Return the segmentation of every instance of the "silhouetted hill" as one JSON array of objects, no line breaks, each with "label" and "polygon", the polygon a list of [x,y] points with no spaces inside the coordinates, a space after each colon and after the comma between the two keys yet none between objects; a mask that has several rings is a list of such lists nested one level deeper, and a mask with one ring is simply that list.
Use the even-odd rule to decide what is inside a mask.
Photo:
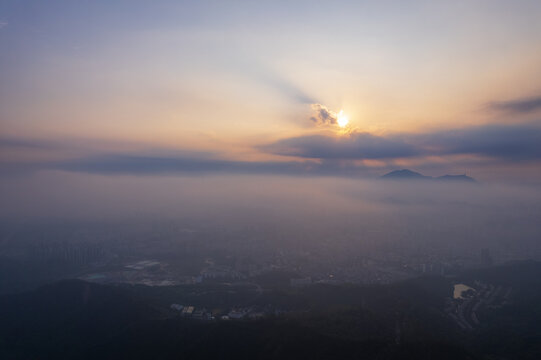
[{"label": "silhouetted hill", "polygon": [[478,182],[473,178],[465,175],[446,175],[434,178],[429,176],[426,176],[420,173],[407,169],[406,169],[392,171],[380,177],[383,179],[390,180],[436,180],[444,182],[459,182],[474,183]]},{"label": "silhouetted hill", "polygon": [[412,171],[408,169],[401,169],[403,170],[398,170],[390,172],[382,176],[383,179],[430,179],[430,177],[425,176],[417,172]]},{"label": "silhouetted hill", "polygon": [[465,182],[476,183],[477,181],[471,177],[470,177],[466,175],[446,175],[438,177],[435,180],[455,182],[453,181],[460,182]]}]

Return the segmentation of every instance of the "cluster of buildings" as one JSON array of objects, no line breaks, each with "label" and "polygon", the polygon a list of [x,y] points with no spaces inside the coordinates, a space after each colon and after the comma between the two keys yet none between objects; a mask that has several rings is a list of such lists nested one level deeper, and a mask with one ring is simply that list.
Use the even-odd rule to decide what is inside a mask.
[{"label": "cluster of buildings", "polygon": [[235,308],[220,316],[209,311],[204,308],[197,308],[192,305],[171,304],[170,308],[184,318],[199,320],[211,321],[217,318],[221,320],[239,320],[243,319],[254,320],[262,318],[265,316],[265,312],[256,309],[251,307]]},{"label": "cluster of buildings", "polygon": [[196,309],[196,307],[191,305],[187,306],[182,305],[178,304],[171,304],[170,308],[173,310],[178,312],[182,317],[195,319],[198,320],[203,320],[210,321],[215,319],[211,312],[208,311],[204,308]]},{"label": "cluster of buildings", "polygon": [[[456,274],[466,268],[489,266],[493,263],[490,253],[486,248],[478,254],[469,257],[446,255],[437,251],[429,252],[423,254],[393,249],[383,252],[373,251],[369,254],[347,254],[343,256],[334,256],[318,251],[292,251],[280,250],[258,257],[236,256],[224,254],[216,258],[208,257],[198,265],[194,266],[191,275],[184,272],[185,270],[175,266],[174,261],[144,260],[121,264],[117,270],[83,275],[81,279],[95,282],[139,284],[153,286],[190,285],[208,281],[215,282],[254,281],[260,275],[275,271],[288,272],[293,274],[289,284],[294,287],[303,286],[315,283],[339,284],[343,283],[366,284],[385,284],[403,280],[421,275],[431,275],[446,276]],[[184,260],[179,258],[179,263]]]},{"label": "cluster of buildings", "polygon": [[200,277],[203,279],[229,279],[238,280],[245,279],[246,275],[228,266],[222,266],[212,265],[214,266],[203,269],[200,273]]},{"label": "cluster of buildings", "polygon": [[69,265],[77,265],[81,266],[97,264],[101,264],[108,260],[107,253],[103,248],[95,244],[80,242],[54,241],[41,241],[29,246],[26,253],[31,258],[33,262],[53,263]]}]

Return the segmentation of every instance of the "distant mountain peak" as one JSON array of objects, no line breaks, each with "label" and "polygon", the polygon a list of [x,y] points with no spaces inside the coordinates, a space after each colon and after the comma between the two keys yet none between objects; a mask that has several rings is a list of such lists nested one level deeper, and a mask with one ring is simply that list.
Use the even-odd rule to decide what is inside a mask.
[{"label": "distant mountain peak", "polygon": [[447,175],[441,176],[436,178],[436,180],[449,181],[471,182],[475,183],[477,182],[475,179],[464,174],[460,175]]},{"label": "distant mountain peak", "polygon": [[429,176],[426,176],[420,173],[407,169],[402,169],[389,172],[381,177],[382,179],[397,180],[435,180],[447,182],[459,182],[478,183],[475,179],[464,174],[460,175],[445,175],[434,178]]},{"label": "distant mountain peak", "polygon": [[403,169],[401,170],[396,170],[388,173],[382,176],[382,178],[387,179],[423,179],[430,178],[417,172],[407,169]]}]

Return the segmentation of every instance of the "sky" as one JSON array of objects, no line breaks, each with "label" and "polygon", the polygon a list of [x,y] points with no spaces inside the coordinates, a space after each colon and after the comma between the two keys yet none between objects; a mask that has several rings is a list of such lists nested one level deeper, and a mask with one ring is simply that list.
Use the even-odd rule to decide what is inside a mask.
[{"label": "sky", "polygon": [[535,0],[401,1],[59,1],[0,0],[0,166],[3,175],[30,176],[43,170],[107,176],[181,174],[234,174],[357,177],[377,177],[391,170],[409,168],[431,176],[465,173],[485,182],[541,183],[541,2]]}]

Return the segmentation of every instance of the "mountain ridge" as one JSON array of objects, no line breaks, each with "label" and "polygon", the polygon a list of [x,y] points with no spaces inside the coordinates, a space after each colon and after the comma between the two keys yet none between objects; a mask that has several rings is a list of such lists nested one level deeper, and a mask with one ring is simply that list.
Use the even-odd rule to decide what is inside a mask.
[{"label": "mountain ridge", "polygon": [[390,180],[433,180],[445,182],[456,182],[477,183],[477,180],[465,174],[459,175],[452,175],[448,174],[436,177],[427,176],[417,172],[407,169],[402,169],[400,170],[395,170],[385,174],[380,177],[381,179]]}]

